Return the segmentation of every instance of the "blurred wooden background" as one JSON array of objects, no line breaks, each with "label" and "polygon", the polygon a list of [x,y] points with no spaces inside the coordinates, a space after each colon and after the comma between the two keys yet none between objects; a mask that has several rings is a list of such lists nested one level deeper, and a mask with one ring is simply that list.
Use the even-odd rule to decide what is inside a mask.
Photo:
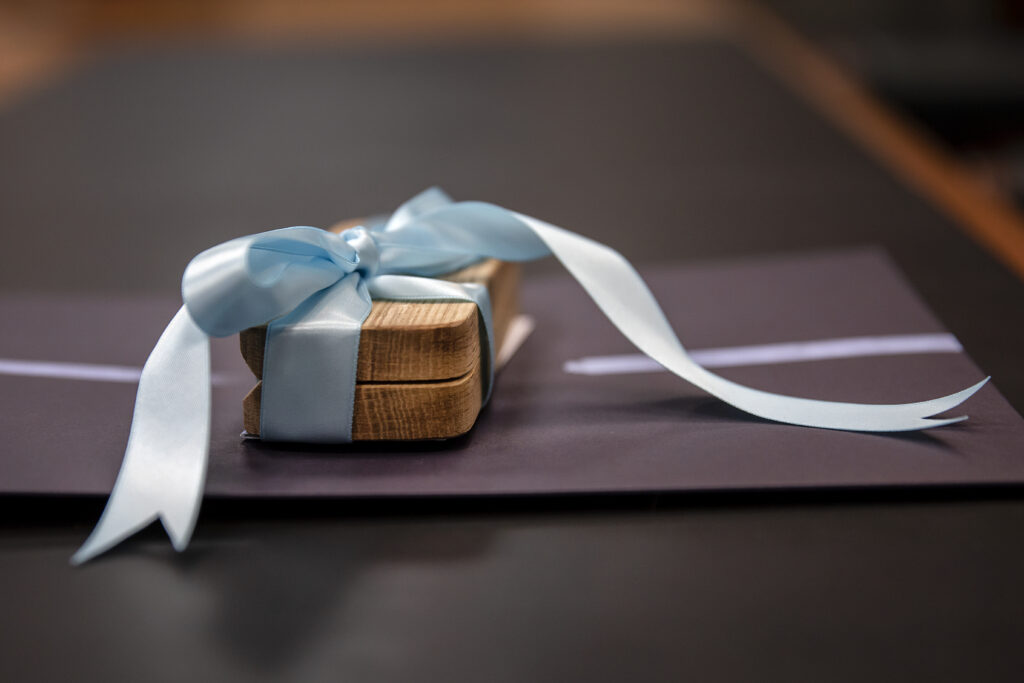
[{"label": "blurred wooden background", "polygon": [[856,4],[777,0],[275,0],[0,0],[0,106],[59,75],[63,69],[109,50],[133,46],[215,40],[277,44],[319,42],[357,44],[474,41],[640,40],[668,36],[718,36],[741,44],[911,185],[934,201],[1007,266],[1024,278],[1024,83],[1024,0],[947,0],[940,3],[911,0],[870,0]]},{"label": "blurred wooden background", "polygon": [[34,82],[70,61],[117,44],[217,37],[265,41],[325,40],[370,42],[387,41],[460,40],[533,37],[566,38],[585,36],[614,37],[717,30],[734,10],[730,3],[707,0],[469,0],[297,0],[5,0],[0,3],[0,98]]}]

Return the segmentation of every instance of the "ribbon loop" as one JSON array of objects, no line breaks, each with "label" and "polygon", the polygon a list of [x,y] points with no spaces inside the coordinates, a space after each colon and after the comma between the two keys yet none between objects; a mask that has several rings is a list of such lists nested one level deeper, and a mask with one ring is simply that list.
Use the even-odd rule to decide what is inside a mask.
[{"label": "ribbon loop", "polygon": [[183,300],[196,324],[211,337],[229,336],[250,327],[257,326],[288,313],[314,293],[332,285],[356,268],[359,258],[355,248],[337,235],[313,227],[291,227],[235,239],[202,252],[186,267],[182,283]]}]

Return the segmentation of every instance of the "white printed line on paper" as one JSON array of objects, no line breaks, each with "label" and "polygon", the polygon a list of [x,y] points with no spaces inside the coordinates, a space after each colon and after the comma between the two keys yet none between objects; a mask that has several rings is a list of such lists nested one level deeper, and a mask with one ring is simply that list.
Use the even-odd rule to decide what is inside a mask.
[{"label": "white printed line on paper", "polygon": [[[948,333],[868,336],[747,346],[702,349],[688,352],[694,361],[706,368],[758,365],[872,356],[930,353],[957,353],[963,350],[955,336]],[[666,371],[661,365],[642,354],[622,354],[624,355],[592,356],[564,362],[563,369],[566,373],[591,375],[643,373]]]},{"label": "white printed line on paper", "polygon": [[[107,382],[133,384],[138,382],[143,368],[131,366],[26,360],[0,358],[0,375]],[[241,379],[214,373],[212,379],[214,385],[234,384]]]},{"label": "white printed line on paper", "polygon": [[[926,353],[955,353],[963,351],[961,345],[951,333],[874,336],[695,350],[689,353],[699,365],[710,368],[768,364],[869,356]],[[138,383],[142,368],[130,366],[10,359],[0,359],[0,375],[124,383]],[[562,366],[565,372],[573,374],[596,375],[659,372],[665,368],[640,353],[606,356],[592,356],[568,361]],[[510,324],[505,341],[496,358],[496,367],[501,368],[512,357],[536,326],[533,318],[520,314]],[[237,383],[242,379],[214,373],[213,384],[220,385]]]}]

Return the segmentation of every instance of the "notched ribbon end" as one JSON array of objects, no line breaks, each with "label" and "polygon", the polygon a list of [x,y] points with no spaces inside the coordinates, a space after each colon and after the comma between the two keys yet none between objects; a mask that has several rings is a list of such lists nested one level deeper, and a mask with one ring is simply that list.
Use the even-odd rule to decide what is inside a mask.
[{"label": "notched ribbon end", "polygon": [[945,426],[962,422],[968,420],[969,415],[963,415],[945,418],[939,418],[931,416],[950,410],[964,403],[986,384],[992,378],[989,376],[977,383],[960,391],[942,398],[924,402],[918,405],[927,409],[929,411],[922,415],[914,422],[899,429],[889,429],[885,431],[916,431]]},{"label": "notched ribbon end", "polygon": [[127,517],[105,513],[111,510],[109,506],[91,534],[70,559],[70,565],[78,566],[104,553],[147,526],[156,519],[159,515],[152,515],[141,521],[129,521]]},{"label": "notched ribbon end", "polygon": [[[934,415],[949,410],[962,404],[970,398],[986,384],[990,381],[991,375],[976,383],[976,384],[934,402],[925,402],[934,404],[935,409],[928,415]],[[951,422],[959,422],[967,419],[966,415],[955,418],[943,419],[934,419],[936,423],[941,422],[944,424]]]},{"label": "notched ribbon end", "polygon": [[[991,376],[987,376],[976,384],[948,397],[950,400],[950,404],[947,409],[958,406],[969,399],[991,380]],[[926,421],[929,427],[937,427],[962,422],[968,420],[968,415],[946,418],[928,418]]]},{"label": "notched ribbon end", "polygon": [[127,517],[105,514],[99,521],[91,534],[70,559],[71,566],[79,566],[91,560],[116,546],[126,539],[149,526],[153,522],[159,520],[170,540],[172,545],[177,552],[183,552],[188,547],[194,527],[194,522],[181,528],[163,513],[156,513],[138,521],[129,521]]}]

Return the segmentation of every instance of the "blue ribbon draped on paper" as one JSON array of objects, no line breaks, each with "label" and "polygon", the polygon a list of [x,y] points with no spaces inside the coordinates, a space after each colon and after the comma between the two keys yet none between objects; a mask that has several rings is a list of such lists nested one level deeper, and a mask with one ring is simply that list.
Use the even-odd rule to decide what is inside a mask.
[{"label": "blue ribbon draped on paper", "polygon": [[105,509],[90,537],[71,559],[76,565],[97,555],[159,518],[177,550],[186,548],[198,514],[206,473],[210,424],[210,337],[226,336],[269,322],[264,361],[261,439],[342,443],[351,441],[351,421],[360,326],[370,311],[371,299],[472,301],[478,306],[485,345],[485,400],[490,391],[493,360],[489,302],[485,288],[433,279],[485,257],[520,262],[554,254],[616,327],[643,352],[679,376],[741,410],[766,419],[803,426],[860,431],[911,431],[955,423],[967,417],[931,418],[962,403],[988,380],[945,397],[910,404],[866,405],[789,397],[744,387],[705,370],[690,359],[643,280],[618,251],[543,221],[482,202],[454,202],[438,189],[431,189],[406,202],[383,223],[352,228],[338,235],[312,227],[286,228],[235,239],[202,252],[187,266],[182,283],[183,306],[170,322],[143,368],[124,462]]}]

